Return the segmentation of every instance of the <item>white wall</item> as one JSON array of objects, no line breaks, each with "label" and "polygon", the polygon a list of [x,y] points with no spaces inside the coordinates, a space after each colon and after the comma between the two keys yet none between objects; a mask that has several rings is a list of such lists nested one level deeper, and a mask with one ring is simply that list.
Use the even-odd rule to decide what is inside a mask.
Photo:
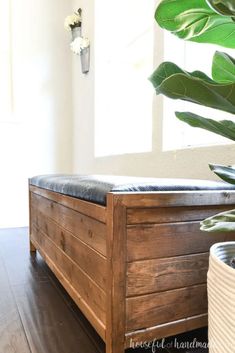
[{"label": "white wall", "polygon": [[27,178],[34,175],[39,174],[72,171],[72,57],[69,47],[69,35],[64,31],[63,24],[65,16],[71,12],[71,2],[66,0],[12,0],[13,22],[13,70],[14,92],[14,118],[17,122],[0,122],[0,160],[1,166],[0,189],[0,227],[24,226],[28,224]]},{"label": "white wall", "polygon": [[[15,122],[0,122],[0,161],[1,165],[0,190],[0,227],[26,226],[28,222],[27,178],[36,174],[61,172],[90,173],[97,173],[167,177],[216,178],[209,170],[207,166],[208,162],[213,162],[229,164],[233,163],[233,146],[220,146],[208,148],[200,148],[176,151],[162,152],[162,99],[153,95],[153,149],[151,153],[143,153],[98,158],[94,158],[94,82],[95,78],[94,43],[95,38],[94,23],[94,0],[52,0],[48,1],[44,0],[12,0],[13,18],[13,68],[14,90],[14,116]],[[65,16],[80,7],[83,9],[83,35],[89,37],[91,41],[91,69],[88,75],[82,75],[79,57],[71,54],[69,47],[70,35],[64,31],[63,24]],[[156,27],[155,67],[162,61],[162,32]]]},{"label": "white wall", "polygon": [[[211,173],[208,167],[208,162],[212,162],[229,164],[234,163],[234,146],[230,145],[226,146],[206,147],[166,152],[162,152],[162,98],[153,94],[153,149],[151,153],[135,154],[97,158],[94,157],[94,81],[95,77],[94,54],[95,56],[93,43],[95,39],[94,20],[94,0],[74,0],[74,10],[81,6],[83,10],[83,33],[91,39],[91,69],[88,75],[81,75],[79,59],[75,57],[73,63],[73,71],[75,79],[73,84],[74,110],[74,172],[79,173],[98,173],[147,176],[166,177],[203,178],[216,179],[216,176]],[[156,25],[155,44],[155,68],[162,60],[162,32]]]}]

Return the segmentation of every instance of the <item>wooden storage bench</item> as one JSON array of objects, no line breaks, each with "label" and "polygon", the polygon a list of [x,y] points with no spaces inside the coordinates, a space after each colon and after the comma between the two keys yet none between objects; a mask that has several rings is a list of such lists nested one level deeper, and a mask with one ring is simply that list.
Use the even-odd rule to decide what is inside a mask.
[{"label": "wooden storage bench", "polygon": [[30,179],[30,237],[31,251],[38,250],[59,280],[106,343],[106,353],[123,353],[124,349],[141,342],[169,336],[207,325],[207,300],[206,277],[208,265],[208,250],[213,243],[220,241],[235,240],[235,233],[206,234],[199,230],[199,221],[211,215],[235,207],[235,192],[229,184],[194,180],[184,180],[156,179],[104,176],[41,176]]}]

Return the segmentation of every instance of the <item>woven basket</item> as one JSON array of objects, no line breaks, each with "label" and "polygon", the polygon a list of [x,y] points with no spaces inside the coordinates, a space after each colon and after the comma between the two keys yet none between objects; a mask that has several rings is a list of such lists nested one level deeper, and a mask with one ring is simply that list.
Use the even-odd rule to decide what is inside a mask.
[{"label": "woven basket", "polygon": [[235,353],[235,269],[229,266],[231,259],[235,257],[235,242],[226,242],[224,243],[220,243],[213,245],[210,251],[210,257],[208,277],[209,325],[209,353]]}]

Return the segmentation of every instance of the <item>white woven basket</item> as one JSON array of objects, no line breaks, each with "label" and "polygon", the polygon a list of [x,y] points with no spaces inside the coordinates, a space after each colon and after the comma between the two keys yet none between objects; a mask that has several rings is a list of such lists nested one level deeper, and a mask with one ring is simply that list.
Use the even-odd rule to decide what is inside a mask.
[{"label": "white woven basket", "polygon": [[228,265],[233,257],[235,257],[235,242],[217,243],[211,247],[210,254],[208,277],[209,325],[209,344],[210,346],[209,353],[235,353],[235,269]]}]

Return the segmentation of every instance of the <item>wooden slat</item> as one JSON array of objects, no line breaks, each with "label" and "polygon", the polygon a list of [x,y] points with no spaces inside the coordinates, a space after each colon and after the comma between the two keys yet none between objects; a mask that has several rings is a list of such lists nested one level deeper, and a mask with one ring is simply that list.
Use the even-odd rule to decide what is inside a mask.
[{"label": "wooden slat", "polygon": [[151,327],[143,330],[139,330],[132,332],[126,333],[126,339],[125,348],[134,348],[140,342],[150,342],[154,340],[169,337],[180,333],[189,331],[194,330],[198,328],[205,327],[208,325],[208,317],[207,313],[203,314],[167,323],[159,325],[155,327]]},{"label": "wooden slat", "polygon": [[102,289],[106,290],[106,282],[107,262],[106,258],[88,246],[63,228],[37,210],[36,211],[33,207],[31,213],[33,223],[35,224],[38,229],[44,233],[64,252],[76,263],[80,266],[80,268],[90,276]]},{"label": "wooden slat", "polygon": [[30,185],[29,187],[31,192],[32,192],[39,195],[61,204],[67,207],[77,211],[83,214],[96,219],[100,221],[101,222],[106,223],[106,207],[93,203],[89,202],[76,198],[66,195],[51,191],[45,189]]},{"label": "wooden slat", "polygon": [[127,246],[128,250],[127,255],[128,261],[132,261],[146,259],[150,259],[170,257],[189,254],[193,254],[207,252],[212,245],[217,242],[235,240],[235,233],[228,232],[222,233],[205,233],[201,231],[199,222],[187,222],[183,223],[164,224],[154,225],[149,225],[129,226],[127,232]]},{"label": "wooden slat", "polygon": [[203,254],[181,256],[172,258],[147,260],[129,263],[127,269],[127,296],[132,296],[165,291],[203,283],[206,283],[206,277],[208,269],[208,265],[209,253]]},{"label": "wooden slat", "polygon": [[188,221],[202,220],[217,213],[227,210],[231,209],[231,206],[226,205],[222,206],[212,206],[208,207],[208,206],[193,207],[187,206],[189,207],[174,207],[152,208],[141,208],[137,209],[133,208],[127,210],[127,224],[136,224],[159,223],[168,223]]},{"label": "wooden slat", "polygon": [[156,293],[148,295],[130,298],[126,299],[126,310],[127,314],[126,321],[126,328],[128,332],[140,329],[156,326],[165,323],[174,321],[196,315],[202,314],[207,312],[207,288],[206,284],[199,285],[160,293]]},{"label": "wooden slat", "polygon": [[87,306],[104,325],[106,321],[105,311],[106,309],[106,296],[104,292],[83,272],[77,264],[76,264],[66,255],[44,234],[34,227],[31,236],[33,242],[39,244],[41,250],[43,250],[43,254],[46,254],[46,260],[49,258],[53,265],[55,267],[59,270],[81,298],[85,302]]},{"label": "wooden slat", "polygon": [[65,229],[71,232],[74,236],[79,238],[85,243],[99,252],[104,255],[106,255],[106,240],[107,228],[105,224],[98,221],[92,218],[86,216],[80,213],[41,196],[35,194],[31,194],[31,207],[39,211],[45,216],[50,218],[56,222]]},{"label": "wooden slat", "polygon": [[104,341],[105,339],[105,335],[106,329],[104,323],[100,321],[100,320],[90,308],[80,295],[74,288],[68,280],[49,257],[43,249],[35,239],[32,239],[33,243],[36,248],[45,261],[46,263],[55,275],[58,280],[66,290],[67,292],[71,297],[86,317],[90,322],[97,332],[102,338]]},{"label": "wooden slat", "polygon": [[230,205],[235,205],[235,190],[209,190],[207,191],[176,191],[154,192],[124,192],[126,193],[115,192],[111,193],[117,196],[125,207],[129,208],[134,207],[140,208],[139,207],[145,208],[154,207],[167,207],[190,206],[213,205],[221,205],[225,204]]},{"label": "wooden slat", "polygon": [[108,211],[108,218],[107,255],[108,265],[107,298],[107,317],[106,352],[109,353],[119,353],[124,352],[125,340],[125,322],[126,310],[125,306],[126,302],[125,300],[126,286],[126,209],[114,195],[109,194],[107,199]]}]

